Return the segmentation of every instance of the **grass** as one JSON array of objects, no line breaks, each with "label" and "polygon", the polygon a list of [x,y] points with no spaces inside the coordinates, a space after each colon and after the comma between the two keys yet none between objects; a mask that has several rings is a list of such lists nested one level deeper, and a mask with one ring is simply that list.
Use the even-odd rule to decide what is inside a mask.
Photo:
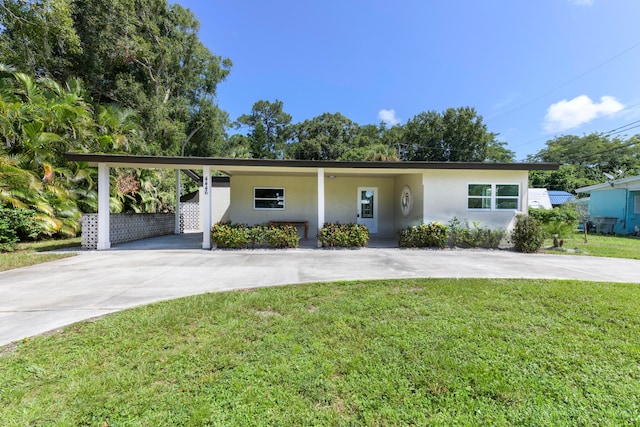
[{"label": "grass", "polygon": [[34,242],[27,242],[19,243],[14,252],[0,253],[0,271],[3,271],[68,257],[75,255],[71,253],[42,253],[58,249],[74,247],[79,247],[81,242],[81,237],[68,239],[58,240],[49,240]]},{"label": "grass", "polygon": [[71,326],[50,335],[25,340],[5,348],[0,360],[0,417],[3,425],[94,425],[98,426],[193,425],[380,425],[469,425],[605,426],[640,425],[640,285],[531,280],[416,279],[301,285],[202,295],[140,307]]},{"label": "grass", "polygon": [[[583,255],[620,258],[640,259],[640,237],[588,234],[588,243],[584,243],[584,235],[581,231],[573,234],[569,237],[564,239],[564,244],[562,249],[546,249],[541,252],[560,254]],[[552,240],[547,240],[544,245],[548,247],[552,246]]]}]

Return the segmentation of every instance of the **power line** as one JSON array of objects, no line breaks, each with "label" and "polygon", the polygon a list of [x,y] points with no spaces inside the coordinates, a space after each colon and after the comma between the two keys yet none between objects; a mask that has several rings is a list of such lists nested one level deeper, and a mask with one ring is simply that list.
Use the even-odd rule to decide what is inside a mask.
[{"label": "power line", "polygon": [[640,41],[632,46],[604,61],[594,67],[579,75],[556,87],[531,100],[524,103],[520,104],[513,108],[505,112],[497,114],[487,118],[485,121],[489,122],[497,118],[502,117],[520,109],[533,103],[562,88],[585,76],[607,64],[613,61],[619,57],[640,46]]}]

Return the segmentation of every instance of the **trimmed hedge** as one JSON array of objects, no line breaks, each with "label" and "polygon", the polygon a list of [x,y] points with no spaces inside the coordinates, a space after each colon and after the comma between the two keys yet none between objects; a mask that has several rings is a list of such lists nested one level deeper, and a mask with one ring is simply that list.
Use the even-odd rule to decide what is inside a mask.
[{"label": "trimmed hedge", "polygon": [[363,247],[367,245],[370,236],[367,227],[363,225],[359,225],[355,223],[342,224],[338,223],[324,223],[322,228],[318,232],[318,238],[323,247]]},{"label": "trimmed hedge", "polygon": [[421,224],[417,226],[410,226],[400,231],[399,246],[402,247],[414,247],[418,248],[425,247],[430,247],[445,248],[448,239],[447,235],[448,227],[439,222],[433,222],[426,224]]},{"label": "trimmed hedge", "polygon": [[289,225],[272,226],[268,224],[263,224],[251,226],[244,224],[234,224],[226,222],[215,224],[211,230],[211,238],[218,248],[238,249],[253,248],[297,248],[299,244],[299,236],[296,227]]}]

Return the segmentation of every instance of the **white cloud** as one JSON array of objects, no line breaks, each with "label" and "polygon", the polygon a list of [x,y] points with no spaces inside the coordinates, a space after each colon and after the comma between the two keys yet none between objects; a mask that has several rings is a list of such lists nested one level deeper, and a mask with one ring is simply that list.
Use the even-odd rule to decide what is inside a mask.
[{"label": "white cloud", "polygon": [[570,0],[571,3],[577,6],[592,6],[594,2],[594,0]]},{"label": "white cloud", "polygon": [[400,123],[400,119],[398,118],[394,109],[383,109],[378,112],[378,116],[379,120],[387,124],[387,125],[394,126]]},{"label": "white cloud", "polygon": [[610,96],[602,96],[599,103],[592,101],[587,95],[581,95],[571,100],[563,100],[550,106],[545,117],[544,130],[549,133],[561,132],[565,130],[580,126],[598,118],[616,113],[623,110],[626,107],[614,97]]}]

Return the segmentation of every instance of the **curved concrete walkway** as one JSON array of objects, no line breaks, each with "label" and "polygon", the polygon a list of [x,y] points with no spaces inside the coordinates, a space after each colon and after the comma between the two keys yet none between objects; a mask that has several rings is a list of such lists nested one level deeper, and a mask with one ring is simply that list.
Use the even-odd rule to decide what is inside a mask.
[{"label": "curved concrete walkway", "polygon": [[282,250],[206,251],[195,249],[171,249],[153,239],[116,247],[109,251],[82,251],[78,256],[0,273],[0,346],[22,338],[39,334],[85,319],[152,302],[208,292],[308,282],[359,279],[438,277],[471,278],[539,278],[640,283],[640,260],[534,254],[526,255],[508,251],[466,250],[417,250],[382,248],[366,248],[358,250],[329,250],[307,249]]}]

